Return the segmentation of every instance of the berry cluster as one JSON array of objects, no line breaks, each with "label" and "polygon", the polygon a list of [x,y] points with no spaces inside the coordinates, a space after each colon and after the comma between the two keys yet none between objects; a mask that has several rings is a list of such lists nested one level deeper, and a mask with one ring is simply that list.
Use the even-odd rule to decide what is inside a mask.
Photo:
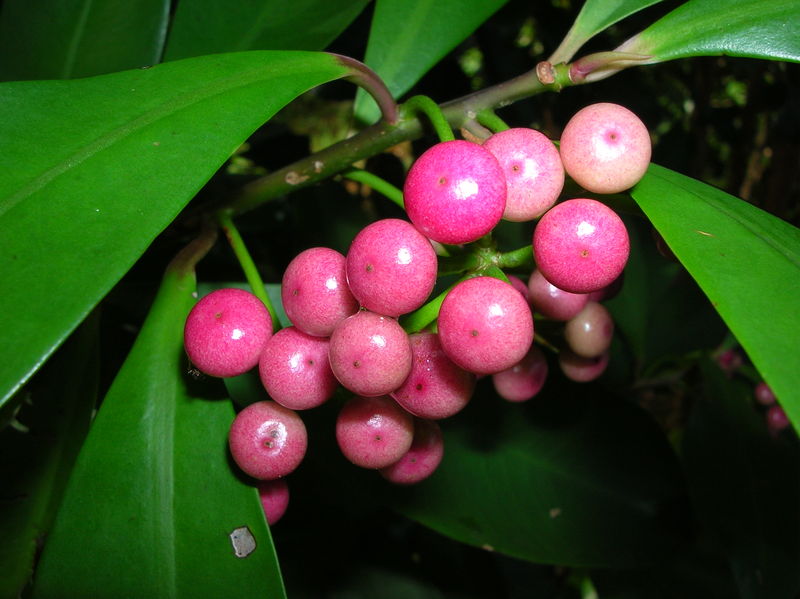
[{"label": "berry cluster", "polygon": [[[577,113],[566,127],[559,148],[538,131],[516,127],[494,134],[482,144],[461,140],[440,142],[422,154],[410,169],[402,192],[409,221],[387,218],[368,225],[354,237],[346,256],[330,248],[317,247],[303,251],[292,260],[282,278],[281,300],[292,326],[273,332],[268,311],[254,295],[238,289],[220,289],[201,299],[187,317],[184,346],[196,369],[217,377],[236,376],[256,367],[270,399],[252,404],[239,412],[230,430],[229,445],[232,458],[245,473],[261,482],[259,488],[270,523],[281,517],[289,496],[283,477],[298,467],[307,449],[307,432],[299,413],[327,402],[340,386],[353,394],[341,406],[334,429],[342,454],[355,465],[378,470],[388,481],[407,485],[424,479],[435,470],[443,456],[442,432],[436,421],[456,414],[468,404],[479,376],[490,374],[498,394],[509,401],[525,401],[538,394],[549,372],[545,354],[534,342],[534,317],[563,324],[559,364],[566,376],[577,381],[593,380],[605,370],[614,325],[609,313],[600,302],[618,290],[629,251],[628,231],[616,213],[598,200],[578,197],[557,203],[567,174],[590,192],[605,194],[626,190],[642,176],[650,160],[650,136],[641,121],[627,109],[613,104],[596,104]],[[397,319],[426,306],[438,279],[437,241],[446,252],[469,252],[472,243],[491,233],[501,219],[520,222],[538,219],[531,241],[536,266],[526,282],[512,275],[505,279],[487,275],[486,263],[470,270],[446,293],[430,327],[408,332]]]}]

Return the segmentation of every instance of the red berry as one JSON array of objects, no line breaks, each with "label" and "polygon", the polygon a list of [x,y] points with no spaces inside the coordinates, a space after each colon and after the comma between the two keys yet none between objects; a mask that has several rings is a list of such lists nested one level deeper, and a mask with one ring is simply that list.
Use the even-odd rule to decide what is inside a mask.
[{"label": "red berry", "polygon": [[351,398],[342,408],[336,422],[336,436],[337,442],[344,456],[355,465],[366,468],[383,468],[399,460],[411,447],[413,436],[413,417],[388,396],[372,397],[356,397]]}]

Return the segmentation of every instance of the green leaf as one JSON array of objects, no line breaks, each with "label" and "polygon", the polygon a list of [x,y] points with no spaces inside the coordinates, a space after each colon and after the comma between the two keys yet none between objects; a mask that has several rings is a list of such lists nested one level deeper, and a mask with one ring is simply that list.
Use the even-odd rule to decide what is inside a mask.
[{"label": "green leaf", "polygon": [[0,269],[5,290],[0,301],[0,324],[8,337],[17,340],[0,348],[0,403],[4,403],[132,265],[154,239],[246,138],[293,98],[319,84],[343,76],[347,71],[332,56],[319,53],[265,51],[208,56],[159,65],[153,68],[72,81],[0,83],[0,135],[4,149],[4,172],[0,182]]},{"label": "green leaf", "polygon": [[3,5],[0,17],[0,80],[41,79],[59,79],[89,76],[152,65],[159,62],[163,50],[169,19],[170,4],[169,0],[57,0],[7,0]]},{"label": "green leaf", "polygon": [[370,0],[298,0],[288,3],[283,0],[265,0],[258,2],[230,2],[222,0],[182,0],[178,4],[166,48],[165,61],[205,54],[249,50],[321,50],[337,37],[358,15]]},{"label": "green leaf", "polygon": [[662,1],[663,0],[586,0],[574,23],[557,49],[549,59],[554,64],[570,61],[577,50],[598,33],[636,12]]},{"label": "green leaf", "polygon": [[800,449],[795,438],[773,438],[768,432],[764,417],[752,400],[752,385],[740,381],[727,379],[717,365],[708,360],[702,364],[704,395],[695,402],[683,440],[683,455],[692,498],[703,528],[712,535],[720,554],[727,556],[732,574],[739,588],[739,596],[746,599],[795,597],[800,591],[800,571],[797,567],[800,544],[798,512],[797,507],[800,503]]},{"label": "green leaf", "polygon": [[800,61],[800,4],[795,0],[732,0],[722,5],[717,0],[690,0],[626,42],[617,49],[622,52],[652,56],[651,63],[693,56],[710,55],[726,55],[792,61]]},{"label": "green leaf", "polygon": [[87,433],[97,397],[98,367],[98,319],[96,313],[82,325],[53,357],[29,386],[22,391],[25,400],[16,416],[24,429],[9,426],[0,432],[0,480],[4,481],[0,495],[0,536],[3,540],[0,550],[0,597],[18,597],[32,575],[35,557],[41,543],[49,531],[76,458]]},{"label": "green leaf", "polygon": [[672,546],[678,528],[672,520],[683,493],[674,455],[656,425],[636,407],[606,395],[595,385],[558,384],[557,376],[551,376],[542,394],[527,404],[510,404],[483,389],[462,413],[444,423],[445,457],[435,475],[411,489],[393,488],[389,498],[404,514],[456,540],[531,561],[572,566],[629,566],[650,561]]},{"label": "green leaf", "polygon": [[[376,0],[375,8],[364,62],[382,78],[395,98],[406,92],[432,67],[502,6],[508,0]],[[364,122],[374,122],[380,114],[375,103],[360,89],[356,101],[355,115]]]},{"label": "green leaf", "polygon": [[796,292],[800,285],[800,230],[760,209],[710,186],[656,165],[651,165],[646,175],[632,191],[632,195],[680,261],[696,281],[744,348],[760,373],[772,388],[796,428],[800,431],[800,371],[796,366],[797,341],[800,337],[800,314]]},{"label": "green leaf", "polygon": [[[200,397],[185,381],[187,365],[182,345],[183,322],[193,302],[194,276],[168,272],[135,344],[106,397],[81,452],[52,533],[47,542],[34,583],[34,597],[176,597],[285,596],[274,549],[256,490],[241,481],[230,462],[227,450],[227,433],[235,413],[229,400]],[[232,540],[242,530],[255,540],[255,550],[237,558]]]}]

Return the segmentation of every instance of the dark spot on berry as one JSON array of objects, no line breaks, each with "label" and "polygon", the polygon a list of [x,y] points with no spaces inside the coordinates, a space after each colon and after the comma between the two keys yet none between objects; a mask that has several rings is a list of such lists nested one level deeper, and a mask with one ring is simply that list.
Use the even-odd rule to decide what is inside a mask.
[{"label": "dark spot on berry", "polygon": [[471,336],[476,337],[480,334],[479,333],[477,330],[473,329],[470,333]]},{"label": "dark spot on berry", "polygon": [[220,319],[222,317],[222,313],[220,312],[215,313],[215,319]]},{"label": "dark spot on berry", "polygon": [[421,383],[417,383],[416,388],[419,392],[420,391],[423,389],[423,385]]},{"label": "dark spot on berry", "polygon": [[589,251],[586,249],[585,249],[580,252],[581,257],[585,258],[589,256]]},{"label": "dark spot on berry", "polygon": [[447,180],[445,177],[440,177],[438,181],[439,186],[440,185],[442,185],[446,184]]},{"label": "dark spot on berry", "polygon": [[375,440],[377,441],[381,441],[382,439],[381,435],[375,435]]},{"label": "dark spot on berry", "polygon": [[412,463],[416,463],[417,459],[413,457],[408,460]]},{"label": "dark spot on berry", "polygon": [[270,440],[266,440],[263,444],[265,448],[271,449],[273,446],[273,442]]},{"label": "dark spot on berry", "polygon": [[517,172],[521,169],[520,168],[519,165],[513,165],[512,167],[512,171]]},{"label": "dark spot on berry", "polygon": [[297,296],[299,294],[299,290],[298,289],[294,289],[292,293],[293,296]]},{"label": "dark spot on berry", "polygon": [[308,361],[308,365],[312,366],[314,365],[314,361],[313,359],[309,359]]},{"label": "dark spot on berry", "polygon": [[360,366],[360,362],[357,360],[356,359],[353,363],[353,367],[355,368],[359,368]]},{"label": "dark spot on berry", "polygon": [[371,272],[373,270],[373,266],[371,264],[367,264],[365,268],[365,269],[367,272]]}]

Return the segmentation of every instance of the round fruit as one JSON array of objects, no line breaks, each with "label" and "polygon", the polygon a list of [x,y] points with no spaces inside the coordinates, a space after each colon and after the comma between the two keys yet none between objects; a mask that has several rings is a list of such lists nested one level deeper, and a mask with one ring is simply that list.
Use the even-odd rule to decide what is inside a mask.
[{"label": "round fruit", "polygon": [[290,498],[288,485],[285,479],[274,479],[276,480],[262,481],[257,485],[257,488],[266,519],[269,525],[273,525],[281,519],[286,511]]},{"label": "round fruit", "polygon": [[547,360],[543,352],[536,345],[532,345],[530,351],[520,362],[508,369],[492,375],[493,384],[498,395],[508,401],[515,402],[527,401],[537,395],[545,383],[549,370]]},{"label": "round fruit", "polygon": [[587,358],[592,358],[598,356],[608,350],[612,340],[614,329],[614,324],[612,316],[602,304],[595,302],[588,302],[582,310],[565,324],[564,337],[570,349],[578,355]]},{"label": "round fruit", "polygon": [[576,294],[565,291],[552,284],[542,274],[537,268],[531,275],[528,282],[528,299],[535,311],[550,319],[560,321],[567,321],[579,313],[587,303],[589,296],[585,294]]},{"label": "round fruit", "polygon": [[372,397],[361,397],[357,396],[350,399],[342,408],[337,418],[335,431],[337,442],[344,456],[355,465],[366,468],[383,468],[397,461],[410,449],[413,438],[413,417],[388,396]]},{"label": "round fruit", "polygon": [[610,356],[608,352],[592,358],[585,358],[576,354],[569,349],[565,348],[560,351],[559,356],[559,366],[567,378],[576,382],[588,382],[597,378],[603,374],[607,368]]},{"label": "round fruit", "polygon": [[386,479],[396,484],[406,485],[417,483],[429,477],[438,467],[443,457],[444,447],[442,433],[438,424],[434,421],[415,418],[413,440],[410,449],[396,462],[379,470],[380,474]]}]

